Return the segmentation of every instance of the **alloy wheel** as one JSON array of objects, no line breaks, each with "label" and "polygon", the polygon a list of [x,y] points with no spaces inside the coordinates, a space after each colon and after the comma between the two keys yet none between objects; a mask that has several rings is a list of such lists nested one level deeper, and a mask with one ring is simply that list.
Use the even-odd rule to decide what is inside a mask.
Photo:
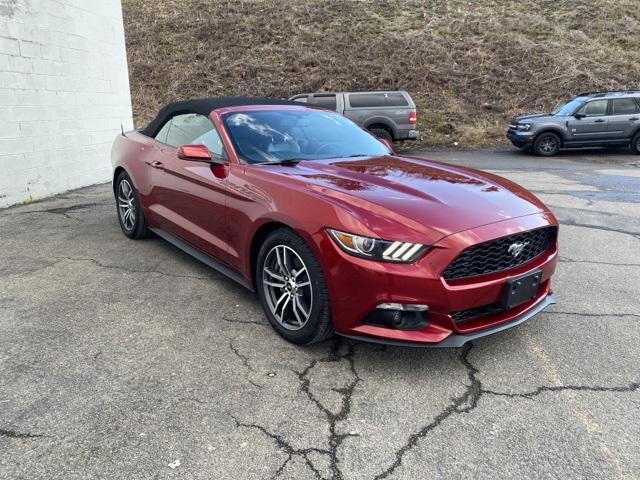
[{"label": "alloy wheel", "polygon": [[555,151],[557,147],[557,143],[555,139],[551,136],[547,136],[542,139],[540,146],[540,150],[545,153],[551,153]]},{"label": "alloy wheel", "polygon": [[135,199],[133,189],[131,185],[127,179],[122,179],[118,186],[118,193],[117,197],[118,203],[118,210],[122,223],[127,231],[134,230],[136,214]]},{"label": "alloy wheel", "polygon": [[313,291],[309,272],[301,257],[291,248],[285,245],[276,245],[269,252],[264,259],[262,280],[265,297],[270,311],[279,324],[289,330],[299,330],[306,325],[310,317],[313,305]]}]

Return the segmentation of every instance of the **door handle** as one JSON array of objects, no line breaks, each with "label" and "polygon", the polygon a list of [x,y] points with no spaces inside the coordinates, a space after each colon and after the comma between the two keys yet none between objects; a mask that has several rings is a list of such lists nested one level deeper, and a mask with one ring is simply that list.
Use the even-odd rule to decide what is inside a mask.
[{"label": "door handle", "polygon": [[606,121],[603,119],[597,119],[593,121],[595,122],[593,123],[602,123]]},{"label": "door handle", "polygon": [[162,169],[164,166],[162,162],[158,161],[154,161],[150,163],[151,166],[155,168]]},{"label": "door handle", "polygon": [[636,117],[632,117],[628,120],[631,121],[637,121],[640,119]]}]

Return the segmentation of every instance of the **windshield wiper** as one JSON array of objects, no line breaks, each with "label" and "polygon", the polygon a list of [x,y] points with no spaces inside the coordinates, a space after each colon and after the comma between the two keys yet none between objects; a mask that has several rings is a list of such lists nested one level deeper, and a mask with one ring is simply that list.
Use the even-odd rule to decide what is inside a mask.
[{"label": "windshield wiper", "polygon": [[298,158],[292,158],[290,159],[277,160],[273,161],[263,162],[259,163],[262,165],[294,165],[306,159]]}]

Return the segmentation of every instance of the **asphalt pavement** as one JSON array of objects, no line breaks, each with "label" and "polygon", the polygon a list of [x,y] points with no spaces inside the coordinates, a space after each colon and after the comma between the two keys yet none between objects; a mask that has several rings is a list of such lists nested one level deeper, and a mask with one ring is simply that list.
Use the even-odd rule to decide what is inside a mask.
[{"label": "asphalt pavement", "polygon": [[209,479],[324,478],[341,479],[502,478],[640,478],[640,158],[621,151],[572,152],[546,160],[513,151],[422,152],[424,156],[494,172],[524,185],[541,197],[560,218],[560,263],[553,282],[559,303],[520,327],[476,341],[463,349],[434,350],[383,346],[336,339],[310,347],[295,347],[278,338],[267,323],[255,296],[160,239],[133,241],[121,235],[109,184],[85,188],[39,202],[0,211],[0,479]]}]

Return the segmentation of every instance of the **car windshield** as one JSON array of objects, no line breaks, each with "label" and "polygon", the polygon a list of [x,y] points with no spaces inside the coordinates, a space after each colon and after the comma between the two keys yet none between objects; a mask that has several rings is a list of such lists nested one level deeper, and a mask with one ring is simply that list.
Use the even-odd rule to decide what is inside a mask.
[{"label": "car windshield", "polygon": [[551,115],[560,116],[569,116],[581,106],[585,102],[585,98],[580,97],[572,100],[567,103],[559,105],[558,107],[551,112]]},{"label": "car windshield", "polygon": [[225,115],[223,119],[226,129],[239,156],[248,163],[262,163],[303,160],[313,160],[362,156],[377,156],[390,154],[389,148],[349,120],[338,114],[326,111],[306,110],[279,110],[238,112]]}]

